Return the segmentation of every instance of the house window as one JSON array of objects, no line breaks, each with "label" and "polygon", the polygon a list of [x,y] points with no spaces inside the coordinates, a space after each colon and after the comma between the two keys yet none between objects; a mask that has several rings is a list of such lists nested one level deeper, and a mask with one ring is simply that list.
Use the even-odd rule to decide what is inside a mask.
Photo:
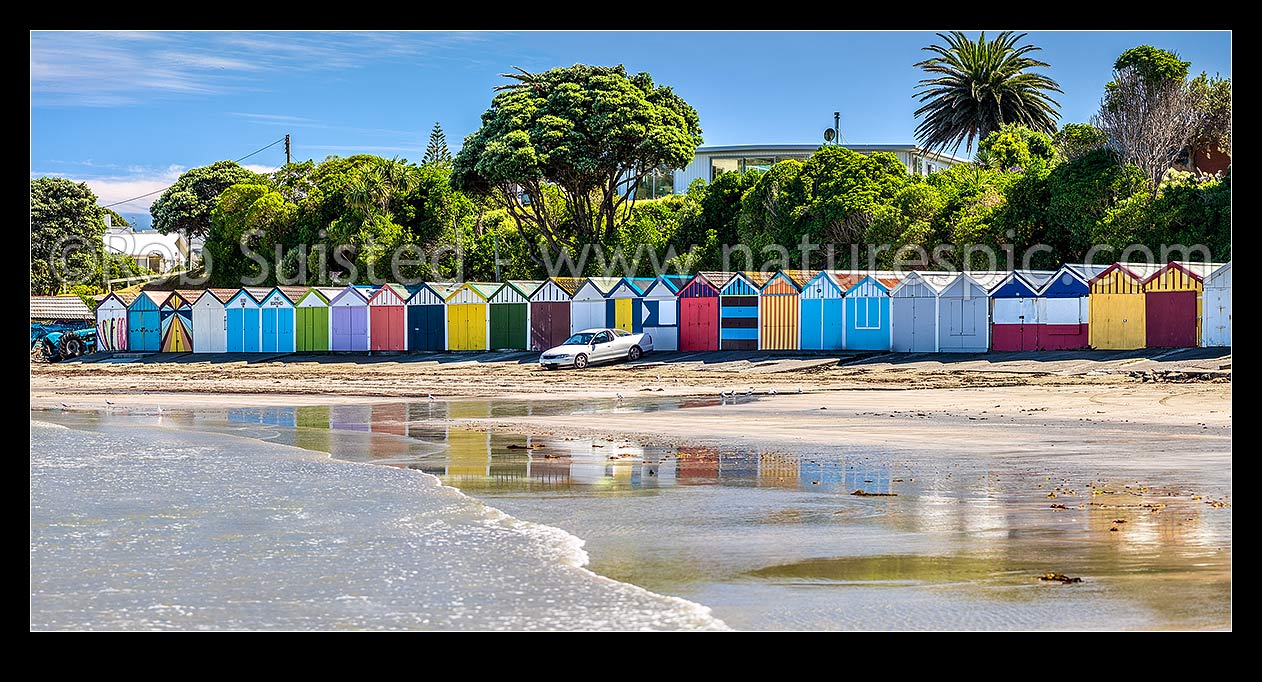
[{"label": "house window", "polygon": [[715,180],[718,176],[728,172],[735,172],[740,170],[740,159],[730,158],[732,159],[723,159],[717,158],[711,160],[711,181]]},{"label": "house window", "polygon": [[767,172],[775,163],[777,159],[770,157],[748,157],[741,160],[741,168],[742,172],[748,172],[752,171]]}]

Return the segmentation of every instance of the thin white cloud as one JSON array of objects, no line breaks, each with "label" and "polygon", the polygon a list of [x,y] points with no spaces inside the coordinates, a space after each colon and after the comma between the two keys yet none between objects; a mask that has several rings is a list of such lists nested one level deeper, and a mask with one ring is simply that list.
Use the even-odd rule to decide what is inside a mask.
[{"label": "thin white cloud", "polygon": [[[47,172],[31,172],[32,179],[44,176],[64,177],[75,182],[85,182],[97,196],[99,205],[106,206],[120,202],[125,202],[111,207],[119,213],[147,213],[152,203],[161,195],[161,191],[175,182],[187,168],[179,165],[171,165],[162,169],[131,167],[127,175],[103,175],[97,176],[86,174]],[[276,166],[260,164],[242,164],[244,168],[259,174],[271,173],[277,170]]]},{"label": "thin white cloud", "polygon": [[33,106],[123,106],[144,102],[156,97],[203,96],[263,87],[263,77],[292,72],[322,71],[357,68],[381,59],[399,60],[423,56],[444,48],[457,47],[484,40],[479,34],[456,32],[67,32],[43,31],[30,33],[30,75],[31,97]]},{"label": "thin white cloud", "polygon": [[[151,194],[172,184],[185,169],[181,166],[173,165],[160,169],[146,169],[126,175],[97,176],[57,173],[31,173],[32,178],[48,175],[54,175],[67,178],[76,182],[85,182],[98,197],[98,203],[104,206],[127,200],[132,200],[112,207],[118,213],[146,213],[154,200],[160,196],[160,192]],[[151,195],[135,199],[146,194]]]}]

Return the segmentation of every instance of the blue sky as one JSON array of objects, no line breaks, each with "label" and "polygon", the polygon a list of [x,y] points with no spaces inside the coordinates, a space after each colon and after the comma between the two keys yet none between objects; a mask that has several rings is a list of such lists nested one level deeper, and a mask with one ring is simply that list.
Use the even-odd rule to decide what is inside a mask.
[{"label": "blue sky", "polygon": [[[649,71],[659,83],[670,85],[699,111],[706,144],[814,142],[840,109],[844,139],[857,143],[912,143],[915,86],[922,73],[911,65],[926,55],[920,48],[937,40],[932,32],[777,32],[268,33],[36,32],[31,34],[31,176],[58,175],[88,181],[105,204],[163,187],[187,168],[245,155],[290,132],[296,160],[362,152],[419,159],[434,121],[441,121],[453,150],[476,126],[504,72],[517,65],[532,71],[576,63],[625,64],[630,71]],[[1046,72],[1061,84],[1062,122],[1087,121],[1096,108],[1113,61],[1123,49],[1146,43],[1178,52],[1194,70],[1230,75],[1231,35],[1226,32],[1032,32],[1026,40],[1045,48],[1034,56],[1052,64]],[[278,145],[245,161],[262,171],[284,162],[283,148]],[[121,207],[123,213],[144,212],[152,197]]]}]

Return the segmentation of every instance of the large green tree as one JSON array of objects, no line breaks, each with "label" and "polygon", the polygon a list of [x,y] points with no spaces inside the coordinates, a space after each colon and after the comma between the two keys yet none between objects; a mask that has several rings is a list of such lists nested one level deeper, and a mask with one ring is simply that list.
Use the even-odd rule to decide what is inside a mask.
[{"label": "large green tree", "polygon": [[55,295],[70,285],[91,281],[99,272],[104,230],[103,209],[97,205],[97,197],[85,183],[76,183],[65,178],[43,177],[30,182],[31,224],[31,294]]},{"label": "large green tree", "polygon": [[176,232],[184,235],[186,239],[206,236],[211,226],[211,214],[222,192],[232,185],[259,182],[259,176],[233,161],[219,161],[207,166],[193,168],[183,173],[150,207],[154,229],[164,234]]},{"label": "large green tree", "polygon": [[1050,65],[1026,55],[1042,49],[1031,44],[1016,46],[1027,35],[1004,31],[994,41],[987,41],[983,31],[976,41],[970,41],[962,32],[953,31],[948,34],[937,34],[947,45],[933,45],[922,48],[937,55],[914,65],[931,75],[919,82],[917,96],[923,104],[914,114],[923,118],[916,129],[916,136],[923,146],[933,149],[957,148],[963,143],[970,150],[975,140],[984,138],[1005,124],[1019,124],[1039,132],[1050,134],[1055,132],[1059,105],[1048,93],[1062,93],[1057,82],[1032,70]]},{"label": "large green tree", "polygon": [[[1142,45],[1124,51],[1115,61],[1114,70],[1119,72],[1132,70],[1147,83],[1176,82],[1180,83],[1186,80],[1191,63],[1181,60],[1175,53],[1149,45]],[[1116,81],[1106,84],[1106,90],[1116,86]]]},{"label": "large green tree", "polygon": [[[511,215],[527,243],[531,234],[541,235],[549,250],[576,249],[583,244],[609,242],[630,217],[636,187],[641,178],[658,168],[681,168],[689,162],[702,139],[697,112],[668,87],[656,85],[647,72],[629,76],[624,67],[578,65],[536,73],[504,74],[515,82],[498,87],[490,107],[483,115],[480,129],[466,138],[454,161],[453,185],[461,191],[492,196]],[[564,198],[561,211],[545,198],[545,187],[556,187]]]},{"label": "large green tree", "polygon": [[[816,245],[849,245],[863,243],[879,207],[890,203],[903,187],[912,180],[904,164],[892,153],[861,154],[839,146],[826,146],[804,161],[788,160],[776,164],[766,173],[758,177],[754,187],[744,194],[739,224],[741,242],[753,249],[758,257],[766,247],[774,244],[794,251],[804,237]],[[817,263],[826,256],[818,251],[811,256]]]}]

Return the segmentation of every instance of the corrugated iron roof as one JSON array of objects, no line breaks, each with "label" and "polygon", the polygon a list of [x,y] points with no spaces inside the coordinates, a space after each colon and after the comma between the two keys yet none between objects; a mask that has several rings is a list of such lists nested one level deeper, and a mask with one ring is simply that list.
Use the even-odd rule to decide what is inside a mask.
[{"label": "corrugated iron roof", "polygon": [[30,312],[32,320],[95,320],[95,313],[77,296],[31,296]]}]

